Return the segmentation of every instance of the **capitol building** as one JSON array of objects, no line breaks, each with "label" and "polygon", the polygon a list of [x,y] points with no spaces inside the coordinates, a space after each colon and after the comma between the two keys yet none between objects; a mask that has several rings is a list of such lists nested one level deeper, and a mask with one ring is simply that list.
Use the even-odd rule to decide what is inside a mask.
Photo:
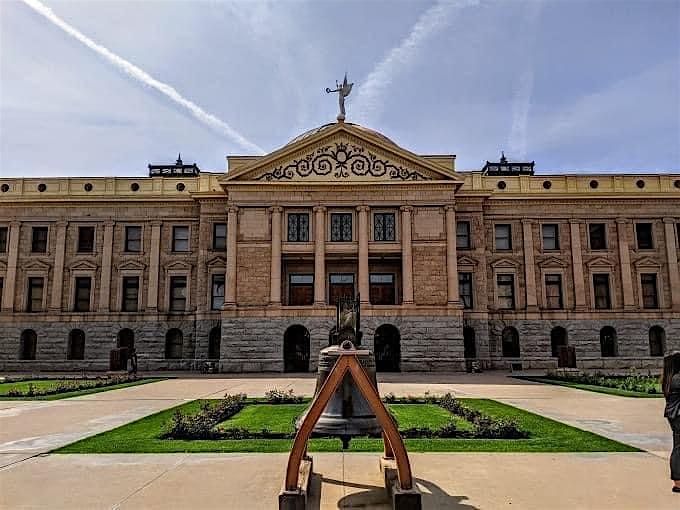
[{"label": "capitol building", "polygon": [[462,371],[474,360],[485,369],[554,368],[571,351],[569,365],[584,369],[659,369],[664,352],[680,349],[680,174],[535,174],[533,162],[494,161],[474,171],[457,171],[454,155],[419,155],[366,127],[339,120],[307,132],[265,156],[227,156],[227,171],[206,172],[191,164],[150,165],[146,177],[0,178],[0,369],[4,371],[65,370],[109,370],[116,351],[135,348],[140,370],[199,370],[208,360],[219,372],[312,371],[336,321],[336,301],[343,296],[360,296],[363,345],[375,352],[378,371]]}]

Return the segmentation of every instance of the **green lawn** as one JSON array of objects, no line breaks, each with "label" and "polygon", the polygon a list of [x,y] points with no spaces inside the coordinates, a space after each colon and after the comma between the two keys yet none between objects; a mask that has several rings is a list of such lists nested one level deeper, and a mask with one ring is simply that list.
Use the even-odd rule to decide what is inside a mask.
[{"label": "green lawn", "polygon": [[[27,380],[21,381],[0,383],[0,400],[56,400],[101,392],[160,381],[164,378],[147,378],[123,383],[93,388],[89,388],[73,391],[48,395],[32,396],[9,396],[8,394],[13,388],[23,391],[27,391],[30,383],[38,390],[50,389],[56,387],[59,382],[66,379]],[[77,379],[67,379],[71,381]]]},{"label": "green lawn", "polygon": [[223,429],[234,428],[242,428],[251,431],[259,431],[266,429],[275,433],[291,433],[295,431],[294,423],[295,419],[303,413],[308,404],[258,404],[256,405],[248,405],[238,413],[229,419],[221,423],[218,427]]},{"label": "green lawn", "polygon": [[[516,378],[529,381],[563,386],[583,390],[618,396],[642,398],[664,398],[662,393],[653,394],[642,392],[632,391],[604,386],[580,383],[547,377],[533,376],[512,376]],[[660,391],[660,383],[658,390]]]},{"label": "green lawn", "polygon": [[[531,437],[527,439],[499,440],[459,439],[405,439],[407,450],[415,452],[620,452],[640,451],[635,448],[608,439],[492,400],[478,399],[462,399],[463,403],[490,416],[515,419],[522,430],[528,431]],[[56,450],[55,453],[159,453],[184,452],[285,452],[290,450],[292,439],[204,440],[181,440],[159,439],[176,408],[166,410],[112,430],[71,444]],[[294,417],[293,408],[298,407],[296,412],[304,409],[304,405],[278,406],[272,408],[284,407],[276,419],[266,419],[260,410],[247,411],[248,407],[223,424],[233,426],[234,420],[251,425],[256,422],[263,423],[271,430],[289,425]],[[423,420],[419,421],[413,411],[401,407],[418,406],[414,404],[390,404],[390,408],[400,422],[401,429],[406,424],[441,423],[442,416],[439,411],[431,409],[426,413],[420,410]],[[350,451],[382,451],[382,440],[369,438],[353,438],[350,444]],[[341,440],[320,438],[309,440],[309,451],[341,451]],[[193,401],[179,407],[185,413],[198,412],[201,401]]]}]

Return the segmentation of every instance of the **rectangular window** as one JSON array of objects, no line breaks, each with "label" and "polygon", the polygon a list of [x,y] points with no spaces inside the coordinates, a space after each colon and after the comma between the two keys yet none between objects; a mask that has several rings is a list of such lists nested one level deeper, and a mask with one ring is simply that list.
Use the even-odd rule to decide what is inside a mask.
[{"label": "rectangular window", "polygon": [[606,229],[606,225],[603,223],[598,223],[596,224],[589,224],[588,227],[589,231],[590,249],[593,250],[603,250],[607,249]]},{"label": "rectangular window", "polygon": [[0,227],[0,253],[6,253],[7,251],[8,235],[8,227]]},{"label": "rectangular window", "polygon": [[495,250],[512,250],[511,228],[511,224],[495,224]]},{"label": "rectangular window", "polygon": [[190,244],[189,239],[189,226],[173,226],[173,235],[172,252],[190,252],[189,248]]},{"label": "rectangular window", "polygon": [[48,227],[32,227],[32,246],[31,251],[34,253],[47,253]]},{"label": "rectangular window", "polygon": [[227,225],[223,223],[214,223],[213,226],[213,250],[226,250]]},{"label": "rectangular window", "polygon": [[74,311],[79,312],[85,312],[90,311],[91,277],[77,277],[75,280],[75,288]]},{"label": "rectangular window", "polygon": [[123,277],[123,288],[122,311],[129,312],[134,312],[138,311],[139,295],[139,277],[133,276],[135,277]]},{"label": "rectangular window", "polygon": [[472,273],[466,272],[458,272],[459,293],[460,297],[464,309],[473,309],[473,304]]},{"label": "rectangular window", "polygon": [[542,224],[542,234],[543,250],[559,250],[559,230],[557,224]]},{"label": "rectangular window", "polygon": [[331,241],[336,242],[352,242],[352,213],[331,213]]},{"label": "rectangular window", "polygon": [[289,305],[294,306],[307,306],[313,304],[314,294],[314,274],[289,274]]},{"label": "rectangular window", "polygon": [[82,226],[78,228],[78,253],[90,253],[94,251],[95,231],[95,227],[89,226]]},{"label": "rectangular window", "polygon": [[655,309],[659,307],[658,303],[657,284],[657,274],[641,274],[641,281],[643,304],[643,308],[648,309]]},{"label": "rectangular window", "polygon": [[456,245],[457,249],[471,249],[470,228],[470,222],[466,221],[459,221],[456,225]]},{"label": "rectangular window", "polygon": [[355,297],[354,286],[354,274],[332,274],[328,277],[330,278],[329,299],[331,305],[335,305],[341,297]]},{"label": "rectangular window", "polygon": [[396,241],[395,232],[395,217],[394,213],[376,213],[373,215],[374,221],[374,241]]},{"label": "rectangular window", "polygon": [[395,279],[394,274],[388,273],[371,273],[369,276],[369,299],[371,304],[378,305],[392,305],[396,304],[396,296]]},{"label": "rectangular window", "polygon": [[595,303],[595,309],[611,309],[611,301],[609,281],[609,274],[593,274],[593,280]]},{"label": "rectangular window", "polygon": [[309,214],[305,213],[290,213],[288,216],[288,232],[287,236],[288,242],[309,242]]},{"label": "rectangular window", "polygon": [[498,299],[498,305],[500,309],[515,309],[514,284],[514,275],[510,274],[498,274],[497,277]]},{"label": "rectangular window", "polygon": [[563,309],[562,288],[562,279],[560,274],[549,274],[545,275],[546,297],[546,307],[549,309]]},{"label": "rectangular window", "polygon": [[214,274],[212,277],[211,304],[211,310],[221,310],[224,303],[225,293],[225,274]]},{"label": "rectangular window", "polygon": [[651,223],[637,223],[635,226],[636,231],[637,245],[637,249],[652,249],[654,248],[653,244],[652,225]]},{"label": "rectangular window", "polygon": [[0,303],[2,302],[2,298],[4,287],[4,278],[0,277]]},{"label": "rectangular window", "polygon": [[142,228],[141,226],[125,226],[125,252],[131,252],[136,253],[141,252]]},{"label": "rectangular window", "polygon": [[187,289],[187,278],[184,276],[173,276],[170,280],[170,311],[186,311]]},{"label": "rectangular window", "polygon": [[28,283],[27,312],[38,312],[42,311],[44,286],[44,279],[41,277],[30,277]]}]

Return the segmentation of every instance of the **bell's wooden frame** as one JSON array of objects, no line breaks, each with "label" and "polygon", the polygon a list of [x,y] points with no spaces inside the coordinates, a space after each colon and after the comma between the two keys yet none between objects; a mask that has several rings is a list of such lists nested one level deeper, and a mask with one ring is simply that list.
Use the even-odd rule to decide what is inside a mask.
[{"label": "bell's wooden frame", "polygon": [[288,461],[285,482],[285,491],[297,491],[301,463],[307,452],[307,444],[314,427],[333,394],[342,382],[345,374],[349,372],[352,376],[356,385],[369,404],[381,427],[384,444],[384,452],[385,458],[395,460],[397,467],[397,475],[401,490],[410,490],[413,486],[411,469],[405,446],[394,421],[382,402],[376,388],[372,383],[356,355],[364,352],[353,349],[340,349],[339,357],[312,403],[296,434]]}]

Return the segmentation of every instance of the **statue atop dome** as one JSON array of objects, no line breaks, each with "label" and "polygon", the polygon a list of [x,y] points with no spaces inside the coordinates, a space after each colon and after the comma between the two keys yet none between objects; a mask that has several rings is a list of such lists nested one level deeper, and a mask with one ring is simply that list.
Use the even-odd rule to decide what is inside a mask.
[{"label": "statue atop dome", "polygon": [[345,73],[344,80],[341,86],[336,79],[336,90],[331,90],[330,88],[326,88],[326,93],[332,93],[337,92],[339,99],[339,108],[340,112],[337,117],[338,122],[344,122],[346,115],[345,107],[344,102],[345,97],[349,96],[353,86],[353,83],[348,83],[347,77],[347,73]]}]

